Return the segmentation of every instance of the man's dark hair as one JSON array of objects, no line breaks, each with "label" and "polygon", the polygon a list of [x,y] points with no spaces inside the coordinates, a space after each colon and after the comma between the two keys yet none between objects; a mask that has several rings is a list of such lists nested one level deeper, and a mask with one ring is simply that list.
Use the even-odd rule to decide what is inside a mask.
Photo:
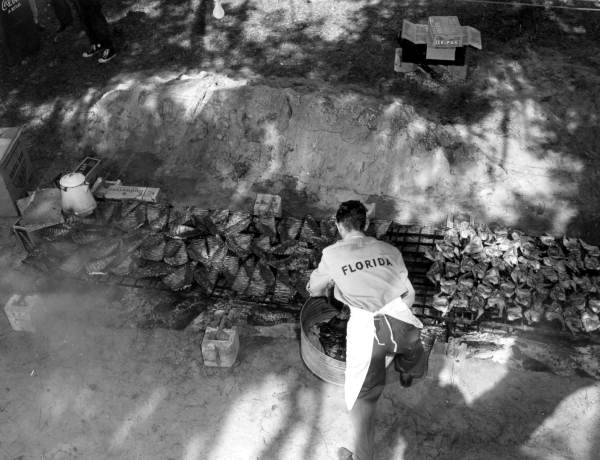
[{"label": "man's dark hair", "polygon": [[338,209],[336,215],[336,219],[337,223],[341,224],[348,230],[356,230],[363,231],[366,223],[366,207],[359,201],[355,200],[351,200],[342,203]]}]

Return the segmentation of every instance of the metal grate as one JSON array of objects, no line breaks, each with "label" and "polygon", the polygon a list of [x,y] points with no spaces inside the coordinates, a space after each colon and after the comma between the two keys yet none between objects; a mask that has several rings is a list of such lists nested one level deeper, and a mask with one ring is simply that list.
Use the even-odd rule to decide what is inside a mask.
[{"label": "metal grate", "polygon": [[89,279],[101,284],[113,284],[122,286],[156,290],[162,290],[171,291],[168,287],[158,279],[148,278],[139,279],[131,277],[124,277],[112,275],[95,275],[84,278]]},{"label": "metal grate", "polygon": [[120,286],[151,290],[157,290],[173,292],[160,280],[155,278],[142,278],[142,279],[124,276],[118,276],[110,274],[102,275],[77,275],[61,271],[59,276],[63,278],[72,279],[81,282],[89,282],[106,285],[116,285]]},{"label": "metal grate", "polygon": [[[424,256],[426,249],[434,251],[436,242],[443,240],[443,231],[430,226],[405,225],[396,223],[392,223],[385,235],[379,238],[393,245],[401,251],[409,273],[409,277],[415,290],[415,301],[412,308],[414,313],[428,324],[442,322],[441,313],[432,308],[432,300],[438,289],[426,276],[432,262]],[[305,299],[297,293],[288,304],[277,303],[273,298],[273,294],[268,294],[262,298],[244,299],[254,301],[258,303],[280,307],[286,306],[294,308],[300,308]],[[210,296],[217,298],[235,296],[228,281],[220,275]]]},{"label": "metal grate", "polygon": [[[426,277],[432,262],[424,256],[426,251],[435,252],[437,243],[444,239],[444,229],[439,227],[418,225],[409,225],[392,222],[383,235],[378,235],[380,239],[393,245],[401,251],[409,273],[409,277],[415,290],[415,301],[412,307],[413,312],[426,324],[443,324],[448,323],[468,326],[475,322],[471,312],[465,312],[460,318],[451,315],[442,318],[441,313],[432,307],[434,295],[438,293],[438,288]],[[233,291],[231,278],[220,273],[209,297],[214,298],[230,298],[278,308],[283,308],[299,310],[306,299],[307,292],[297,293],[286,302],[276,297],[272,290],[261,297],[240,295]],[[90,281],[101,284],[113,284],[128,287],[156,290],[170,290],[161,280],[154,278],[145,278],[141,279],[128,276],[106,275],[83,276],[73,276],[83,281]],[[299,271],[294,284],[297,289],[301,289],[310,269]],[[254,233],[251,229],[247,232]]]},{"label": "metal grate", "polygon": [[426,323],[442,323],[441,313],[431,307],[433,298],[437,292],[437,288],[426,276],[432,262],[424,256],[426,250],[435,250],[435,243],[443,239],[443,230],[428,226],[406,225],[392,223],[386,234],[381,239],[397,247],[401,252],[409,273],[409,278],[415,290],[415,301],[412,307],[413,313]]},{"label": "metal grate", "polygon": [[273,293],[268,293],[262,297],[239,295],[231,289],[231,282],[226,279],[223,275],[219,275],[212,291],[209,296],[213,298],[235,298],[246,302],[250,302],[266,306],[270,306],[274,308],[284,308],[296,310],[300,310],[305,300],[299,293],[295,293],[293,297],[287,302],[277,302]]},{"label": "metal grate", "polygon": [[[386,234],[380,238],[396,247],[401,251],[409,273],[409,277],[415,290],[415,301],[412,307],[413,313],[427,324],[438,324],[450,321],[468,325],[472,323],[472,318],[442,318],[440,312],[432,308],[432,298],[438,291],[436,287],[426,276],[432,262],[424,256],[426,250],[434,250],[437,242],[443,239],[443,231],[429,226],[420,226],[392,223]],[[107,275],[93,277],[97,283],[116,284],[131,287],[165,290],[169,290],[160,280],[144,279]],[[263,305],[284,308],[300,309],[305,299],[297,292],[288,303],[276,302],[273,293],[267,293],[263,298],[243,298],[243,300]],[[231,282],[224,276],[220,274],[210,295],[213,298],[240,298],[231,288]]]}]

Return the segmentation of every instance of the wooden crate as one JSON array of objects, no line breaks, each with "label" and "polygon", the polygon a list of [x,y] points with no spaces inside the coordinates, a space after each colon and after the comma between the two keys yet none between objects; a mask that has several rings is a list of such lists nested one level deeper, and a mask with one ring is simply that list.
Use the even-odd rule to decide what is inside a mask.
[{"label": "wooden crate", "polygon": [[32,172],[32,168],[30,160],[21,138],[22,128],[15,127],[11,128],[0,128],[0,217],[14,217],[20,215],[16,203],[19,198],[25,196],[26,192]]}]

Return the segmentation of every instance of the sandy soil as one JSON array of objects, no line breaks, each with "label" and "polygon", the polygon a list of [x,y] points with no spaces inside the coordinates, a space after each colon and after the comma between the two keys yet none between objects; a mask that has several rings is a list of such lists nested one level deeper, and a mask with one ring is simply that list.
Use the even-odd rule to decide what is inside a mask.
[{"label": "sandy soil", "polygon": [[[143,302],[132,301],[132,292],[124,292],[122,288],[48,280],[18,264],[23,254],[7,235],[8,223],[2,226],[0,300],[3,305],[10,294],[38,292],[45,307],[34,316],[37,333],[13,332],[5,316],[0,314],[0,434],[0,457],[12,460],[47,459],[171,459],[175,460],[334,459],[337,447],[352,443],[341,388],[322,382],[303,365],[297,338],[243,336],[237,365],[227,370],[204,367],[200,347],[200,335],[192,330],[139,329],[134,326]],[[379,405],[377,422],[378,460],[465,459],[564,459],[593,460],[600,443],[600,386],[597,380],[577,375],[568,369],[559,369],[563,376],[552,374],[549,366],[510,363],[510,355],[530,353],[526,342],[510,345],[496,357],[437,344],[431,359],[429,377],[408,389],[401,388],[393,371],[388,374],[388,385]]]},{"label": "sandy soil", "polygon": [[[27,141],[41,184],[69,166],[88,150],[73,152],[65,148],[85,133],[64,120],[75,103],[88,107],[117,85],[163,75],[168,78],[202,69],[234,78],[248,78],[273,88],[285,86],[318,94],[322,81],[349,94],[405,98],[417,115],[438,126],[464,129],[475,139],[485,139],[485,133],[472,128],[492,116],[496,133],[511,135],[514,128],[541,147],[533,153],[543,160],[557,158],[544,183],[551,198],[566,204],[566,227],[593,241],[598,235],[596,144],[599,24],[595,15],[441,2],[406,6],[395,2],[235,0],[224,5],[229,15],[220,23],[212,20],[210,1],[105,2],[121,55],[106,66],[81,59],[80,52],[87,44],[75,29],[55,45],[50,42],[51,16],[41,53],[15,69],[0,68],[0,124],[27,124]],[[123,302],[123,291],[55,283],[23,270],[15,240],[8,235],[9,221],[2,223],[0,250],[0,305],[14,292],[43,292],[47,307],[36,334],[15,333],[0,313],[0,457],[8,459],[307,459],[334,459],[337,446],[349,444],[349,425],[339,388],[322,383],[303,366],[296,339],[245,337],[237,366],[223,371],[203,367],[197,336],[191,332],[134,329],[136,302]],[[600,387],[595,379],[518,369],[490,360],[448,355],[438,346],[429,379],[405,391],[392,379],[378,408],[378,459],[596,459],[600,444]],[[482,29],[485,50],[475,56],[471,83],[446,89],[433,81],[400,80],[391,71],[395,36],[402,18],[422,20],[431,14],[459,14],[463,23]],[[528,210],[523,223],[546,225],[557,213],[517,194],[508,203]],[[457,150],[456,167],[460,170],[478,159],[469,151]],[[500,155],[494,184],[511,182]],[[426,135],[419,140],[432,151],[438,148],[439,137]],[[533,112],[535,122],[524,131],[519,114]],[[294,194],[297,209],[305,207],[305,195]],[[224,195],[217,187],[206,192]]]},{"label": "sandy soil", "polygon": [[[201,143],[198,155],[185,161],[206,162],[215,185],[202,190],[197,181],[166,165],[157,172],[146,171],[143,178],[166,189],[180,187],[226,204],[239,188],[244,192],[277,187],[288,199],[288,208],[303,214],[314,204],[331,212],[332,202],[354,193],[378,198],[385,212],[408,210],[403,217],[439,218],[457,208],[488,221],[496,220],[528,230],[566,232],[597,243],[598,235],[596,131],[598,106],[599,29],[596,13],[441,2],[410,4],[387,1],[313,1],[233,0],[225,3],[226,17],[220,21],[213,19],[211,0],[146,1],[104,2],[119,50],[119,57],[103,67],[79,56],[87,41],[74,28],[55,45],[50,38],[56,22],[48,8],[41,14],[47,27],[42,51],[21,66],[3,70],[4,77],[0,83],[0,124],[25,123],[28,148],[39,169],[36,180],[39,185],[72,166],[85,154],[94,154],[97,145],[87,142],[88,124],[74,123],[73,112],[83,116],[107,92],[125,84],[133,88],[150,78],[173,78],[202,71],[271,88],[313,98],[323,112],[312,124],[332,122],[309,140],[312,120],[292,120],[290,131],[282,132],[286,114],[275,115],[276,132],[285,142],[275,149],[267,126],[243,121],[262,108],[253,100],[233,99],[238,114],[223,113],[214,123],[221,128],[230,115],[241,118],[242,131],[228,130]],[[465,84],[446,84],[417,75],[402,78],[392,71],[396,35],[404,18],[422,22],[431,14],[458,14],[462,23],[481,29],[484,50],[471,53],[470,78]],[[322,171],[341,165],[338,151],[348,146],[353,152],[348,161],[356,166],[352,174],[313,176],[310,167],[296,168],[290,177],[283,168],[280,175],[261,183],[249,160],[234,155],[243,150],[250,158],[291,157],[313,151],[324,158]],[[374,110],[376,116],[396,110],[404,113],[389,130],[403,132],[410,140],[377,129],[370,133],[369,113],[363,127],[357,126],[354,136],[371,136],[372,142],[338,139],[329,133],[361,122],[358,113],[344,112],[343,100]],[[118,153],[117,173],[140,180],[138,165],[161,164],[156,158],[169,153],[169,142],[139,151],[134,128],[130,141]],[[407,160],[390,166],[384,186],[386,170],[366,169],[381,152],[395,153],[394,142]],[[349,183],[335,191],[336,182],[345,176]],[[160,107],[153,111],[169,117],[170,111]],[[320,190],[321,183],[331,181],[332,189]],[[115,124],[129,123],[114,113]],[[374,185],[359,182],[368,175]],[[246,182],[237,180],[250,170]],[[230,133],[234,138],[231,146],[226,146]],[[393,161],[383,155],[381,165]],[[292,106],[300,116],[304,108]],[[178,191],[177,198],[190,198]],[[264,161],[255,166],[264,170]]]},{"label": "sandy soil", "polygon": [[[2,317],[0,333],[0,369],[4,377],[0,397],[2,439],[0,451],[6,459],[73,459],[77,458],[162,459],[333,459],[338,446],[350,443],[349,428],[340,388],[318,381],[302,363],[297,340],[243,337],[238,366],[225,370],[203,367],[197,336],[163,329],[143,330],[109,327],[107,319],[119,312],[103,306],[96,293],[76,294],[87,319],[65,306],[68,296],[64,293],[47,299],[52,313],[44,322],[43,332],[33,335],[11,331]],[[474,359],[448,359],[436,351],[431,378],[404,391],[393,376],[380,403],[378,421],[378,459],[484,459],[593,459],[598,445],[600,386],[592,379],[559,377],[546,373],[509,370],[493,362]]]}]

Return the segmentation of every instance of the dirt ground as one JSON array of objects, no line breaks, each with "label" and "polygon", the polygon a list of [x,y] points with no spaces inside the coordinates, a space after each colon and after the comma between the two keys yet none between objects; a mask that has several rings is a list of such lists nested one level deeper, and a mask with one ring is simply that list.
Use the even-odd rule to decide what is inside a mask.
[{"label": "dirt ground", "polygon": [[[228,371],[203,368],[192,339],[182,333],[164,330],[142,331],[115,329],[64,321],[49,339],[31,338],[2,328],[2,413],[0,450],[5,459],[221,459],[334,459],[337,447],[349,443],[349,428],[340,389],[319,381],[303,366],[299,358],[297,341],[286,339],[244,339],[239,365]],[[516,459],[595,459],[600,388],[586,379],[568,379],[534,372],[504,373],[500,366],[477,360],[455,370],[456,383],[444,387],[437,380],[420,383],[408,390],[402,390],[396,381],[387,388],[378,410],[378,459]],[[488,388],[490,373],[501,388]],[[465,401],[464,390],[479,396],[472,401]]]},{"label": "dirt ground", "polygon": [[[73,165],[87,153],[118,160],[114,169],[124,179],[160,186],[178,200],[199,196],[204,205],[227,206],[240,195],[274,188],[286,198],[286,209],[300,214],[317,209],[330,213],[335,202],[353,195],[379,202],[383,214],[405,219],[438,221],[451,212],[468,212],[480,220],[497,221],[529,231],[564,233],[598,243],[596,126],[598,121],[599,13],[440,1],[415,4],[389,1],[313,1],[233,0],[225,3],[226,17],[215,21],[210,0],[134,1],[117,2],[104,0],[120,55],[104,67],[80,57],[87,40],[74,27],[55,45],[51,40],[56,21],[47,7],[41,16],[47,27],[41,52],[20,66],[4,69],[0,87],[0,124],[26,124],[26,143],[38,169],[37,184],[42,184]],[[113,109],[107,131],[90,133],[89,110],[103,104],[105,94],[145,88],[150,78],[165,81],[202,74],[237,81],[238,89],[225,88],[214,102],[207,125],[195,126],[194,136],[163,132],[184,122],[165,107],[148,106],[148,117],[160,115],[164,125],[149,124],[144,131]],[[470,52],[470,77],[464,84],[445,84],[418,74],[402,77],[392,71],[395,39],[403,19],[421,22],[431,15],[457,14],[463,24],[481,29],[484,50]],[[114,127],[129,130],[128,138],[101,149]],[[292,117],[278,101],[287,97],[291,102]],[[270,97],[264,107],[254,96]],[[588,2],[576,1],[571,6],[588,6]],[[311,120],[311,110],[321,112]],[[156,92],[169,91],[163,84]]]},{"label": "dirt ground", "polygon": [[[2,226],[0,301],[3,305],[12,293],[39,293],[45,306],[34,317],[37,333],[13,332],[5,316],[0,314],[0,413],[0,454],[5,459],[171,459],[176,460],[335,459],[337,447],[353,442],[341,388],[321,381],[302,364],[298,337],[242,335],[237,365],[227,370],[203,366],[199,333],[193,330],[141,329],[136,326],[141,303],[154,295],[144,291],[48,279],[18,263],[23,253],[8,234],[9,221]],[[600,384],[589,375],[597,371],[597,361],[591,367],[569,362],[541,347],[541,353],[551,362],[566,361],[561,370],[524,356],[535,356],[529,345],[506,338],[506,351],[493,353],[453,350],[438,342],[432,354],[428,378],[404,390],[391,370],[386,389],[377,409],[377,459],[537,459],[595,460],[600,441]]]},{"label": "dirt ground", "polygon": [[[226,17],[218,22],[211,17],[212,3],[206,0],[106,1],[105,5],[120,56],[103,67],[79,57],[88,43],[75,27],[54,45],[50,35],[57,22],[43,5],[44,43],[39,54],[13,69],[0,66],[0,126],[26,125],[25,139],[36,168],[36,185],[43,185],[84,155],[98,153],[88,139],[89,125],[70,119],[74,110],[87,116],[89,109],[103,104],[102,96],[125,85],[133,91],[154,77],[169,81],[183,75],[205,73],[234,81],[249,80],[263,92],[290,92],[319,103],[320,116],[347,117],[340,109],[342,103],[380,107],[381,114],[401,100],[403,116],[423,123],[414,144],[434,158],[439,154],[452,177],[446,189],[461,188],[463,193],[449,200],[428,193],[435,184],[416,182],[409,192],[417,213],[440,213],[453,205],[537,231],[558,229],[599,242],[597,127],[599,100],[600,14],[449,2],[401,3],[389,1],[235,0],[225,3]],[[301,363],[298,338],[243,336],[238,365],[224,370],[203,367],[197,332],[136,328],[141,298],[153,294],[47,280],[19,263],[24,256],[10,232],[11,219],[0,222],[0,306],[14,293],[41,293],[45,307],[35,334],[14,332],[0,313],[0,458],[13,459],[158,459],[207,460],[334,459],[338,446],[350,444],[349,425],[340,388],[322,382]],[[490,356],[456,355],[440,344],[433,353],[429,379],[403,390],[392,375],[378,409],[377,460],[466,459],[562,459],[595,460],[600,449],[600,384],[576,364],[561,367],[561,373],[530,360],[516,366]],[[480,28],[485,49],[473,54],[470,82],[448,86],[416,76],[401,79],[391,71],[396,37],[402,18],[420,21],[430,15],[457,14],[463,24]],[[154,152],[142,151],[134,138],[125,143],[119,157],[131,160],[122,175],[136,181],[183,189],[196,186],[205,207],[228,205],[236,190],[255,191],[252,174],[242,181],[248,164],[235,162],[218,148],[199,158],[198,171],[206,164],[206,187],[176,175],[151,176],[159,154],[174,158],[159,141]],[[266,192],[275,184],[291,211],[312,212],[327,205],[317,200],[309,179],[282,175],[258,185]],[[247,152],[263,159],[272,149],[265,126],[257,133],[250,126],[241,137],[265,148]],[[397,197],[376,194],[383,213],[395,211]],[[525,160],[515,161],[514,135],[527,145]],[[344,151],[333,147],[336,153],[322,168],[335,168]],[[470,189],[467,182],[482,175],[488,186]],[[525,167],[530,180],[524,187],[515,183]],[[232,101],[253,105],[242,89]],[[508,140],[488,152],[489,138]],[[218,132],[208,143],[227,143]],[[359,154],[367,156],[370,143],[361,145]],[[171,198],[187,200],[189,195],[173,193]],[[369,197],[372,191],[354,190],[357,195]]]}]

